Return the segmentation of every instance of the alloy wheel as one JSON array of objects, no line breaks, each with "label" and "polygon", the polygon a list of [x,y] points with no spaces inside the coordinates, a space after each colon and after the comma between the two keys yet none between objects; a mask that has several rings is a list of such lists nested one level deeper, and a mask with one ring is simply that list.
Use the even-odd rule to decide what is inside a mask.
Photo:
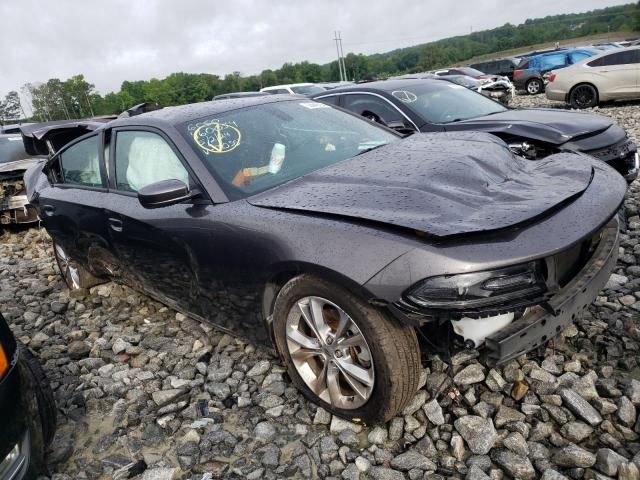
[{"label": "alloy wheel", "polygon": [[54,243],[54,247],[60,270],[69,288],[80,288],[80,274],[78,268],[74,266],[72,260],[62,246],[57,243]]},{"label": "alloy wheel", "polygon": [[337,408],[346,409],[359,408],[367,402],[372,394],[375,377],[371,351],[364,336],[352,318],[332,301],[316,296],[310,296],[299,299],[288,314],[286,325],[286,341],[291,359],[299,375],[311,391],[321,399]]},{"label": "alloy wheel", "polygon": [[576,87],[573,93],[574,103],[580,108],[586,108],[591,107],[594,99],[594,93],[591,87],[584,85]]},{"label": "alloy wheel", "polygon": [[541,89],[541,86],[539,81],[533,80],[534,81],[530,81],[527,85],[527,90],[529,94],[534,95],[539,93]]}]

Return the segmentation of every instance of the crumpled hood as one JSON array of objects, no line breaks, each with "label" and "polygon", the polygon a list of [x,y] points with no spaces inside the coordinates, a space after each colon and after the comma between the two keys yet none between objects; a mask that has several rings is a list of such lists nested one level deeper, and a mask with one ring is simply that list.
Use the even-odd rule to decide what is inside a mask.
[{"label": "crumpled hood", "polygon": [[447,131],[466,130],[472,128],[476,130],[507,134],[545,141],[556,145],[560,145],[580,136],[599,133],[611,127],[615,123],[610,118],[596,114],[572,112],[555,109],[513,109],[503,112],[448,124],[445,127]]},{"label": "crumpled hood", "polygon": [[30,158],[8,162],[0,163],[0,173],[19,171],[25,171],[31,166],[37,163],[40,160],[36,158]]},{"label": "crumpled hood", "polygon": [[592,175],[592,160],[586,156],[570,153],[555,154],[534,163],[513,155],[502,141],[492,135],[476,132],[452,133],[416,134],[403,140],[357,156],[287,183],[247,199],[252,205],[342,216],[384,223],[416,230],[437,236],[487,231],[513,226],[538,217],[584,191],[589,185]]}]

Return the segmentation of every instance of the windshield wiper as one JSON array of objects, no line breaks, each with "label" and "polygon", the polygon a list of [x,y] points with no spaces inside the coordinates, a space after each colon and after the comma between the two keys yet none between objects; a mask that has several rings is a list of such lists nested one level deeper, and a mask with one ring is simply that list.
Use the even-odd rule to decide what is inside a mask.
[{"label": "windshield wiper", "polygon": [[357,156],[358,156],[376,149],[385,146],[389,144],[387,143],[383,143],[370,147],[366,148],[355,154],[354,157]]}]

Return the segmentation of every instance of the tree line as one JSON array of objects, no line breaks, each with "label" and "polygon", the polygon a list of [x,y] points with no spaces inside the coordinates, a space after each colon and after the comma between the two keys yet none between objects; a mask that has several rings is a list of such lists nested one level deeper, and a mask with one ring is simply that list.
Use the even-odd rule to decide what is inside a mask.
[{"label": "tree line", "polygon": [[[78,118],[119,113],[141,102],[152,102],[164,107],[210,100],[213,96],[229,92],[258,90],[263,87],[288,83],[335,81],[339,78],[338,61],[322,65],[304,61],[299,63],[285,63],[280,69],[267,69],[256,75],[245,75],[235,72],[222,76],[206,73],[173,73],[165,78],[123,82],[119,91],[101,95],[81,73],[63,81],[55,78],[43,82],[26,84],[20,89],[24,97],[31,103],[33,112],[32,119],[38,121]],[[640,2],[594,10],[586,13],[559,15],[527,20],[519,25],[506,24],[500,27],[373,55],[348,53],[344,59],[348,78],[355,81],[373,78],[385,78],[392,75],[430,70],[462,62],[474,57],[551,41],[559,41],[612,31],[640,32]],[[11,91],[0,102],[0,123],[14,121],[25,116],[17,91]]]}]

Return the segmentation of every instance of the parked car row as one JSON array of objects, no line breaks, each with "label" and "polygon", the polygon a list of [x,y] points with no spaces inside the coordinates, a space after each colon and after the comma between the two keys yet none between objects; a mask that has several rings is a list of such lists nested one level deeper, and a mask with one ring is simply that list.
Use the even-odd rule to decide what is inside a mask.
[{"label": "parked car row", "polygon": [[[24,174],[28,198],[53,240],[53,253],[69,289],[84,288],[109,280],[125,283],[200,321],[217,321],[220,328],[275,348],[294,383],[307,397],[337,415],[376,423],[394,417],[413,396],[419,381],[421,349],[483,348],[492,363],[506,362],[548,341],[594,299],[609,277],[618,257],[618,213],[627,185],[637,174],[637,149],[620,127],[600,116],[561,111],[513,110],[443,77],[391,80],[333,88],[306,96],[295,94],[254,95],[162,109],[103,122],[90,121],[23,128],[23,143],[29,155],[49,154]],[[220,290],[243,300],[235,315],[218,302]]]}]

